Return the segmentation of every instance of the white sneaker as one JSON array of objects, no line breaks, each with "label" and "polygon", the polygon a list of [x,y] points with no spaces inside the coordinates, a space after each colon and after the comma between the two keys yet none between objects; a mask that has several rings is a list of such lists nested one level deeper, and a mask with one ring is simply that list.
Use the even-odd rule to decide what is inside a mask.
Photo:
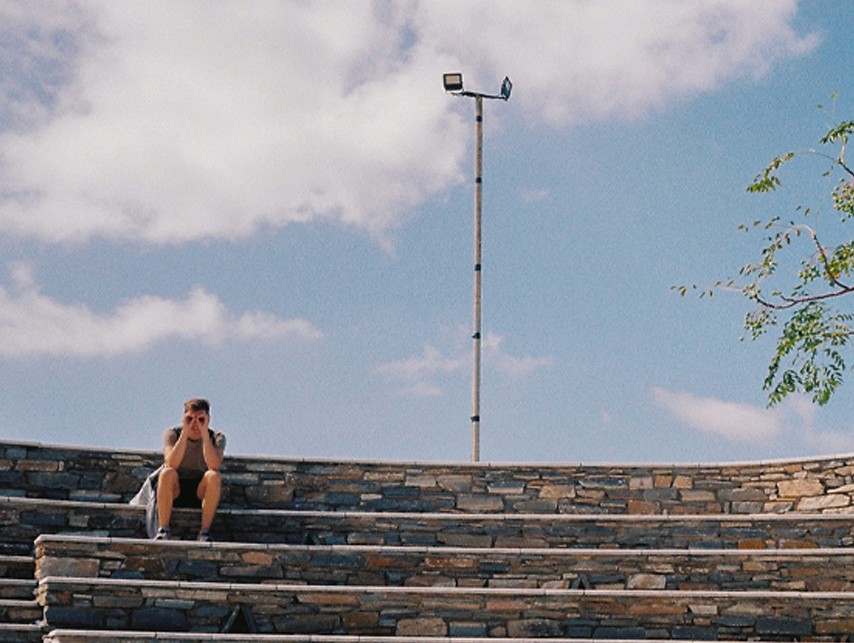
[{"label": "white sneaker", "polygon": [[156,540],[171,540],[171,532],[169,527],[160,527],[157,533],[153,539]]}]

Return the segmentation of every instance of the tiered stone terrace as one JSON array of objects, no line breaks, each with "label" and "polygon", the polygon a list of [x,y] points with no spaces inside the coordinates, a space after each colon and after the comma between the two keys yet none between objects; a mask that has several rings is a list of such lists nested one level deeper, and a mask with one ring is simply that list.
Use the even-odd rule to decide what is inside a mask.
[{"label": "tiered stone terrace", "polygon": [[[186,541],[154,542],[144,538],[144,510],[126,503],[160,461],[159,453],[0,443],[0,640],[51,641],[362,641],[418,643],[491,639],[614,640],[680,640],[847,641],[854,630],[854,456],[726,465],[501,465],[309,461],[278,458],[229,457],[224,467],[226,493],[211,544]],[[174,526],[189,537],[198,521],[197,511],[178,510]]]}]

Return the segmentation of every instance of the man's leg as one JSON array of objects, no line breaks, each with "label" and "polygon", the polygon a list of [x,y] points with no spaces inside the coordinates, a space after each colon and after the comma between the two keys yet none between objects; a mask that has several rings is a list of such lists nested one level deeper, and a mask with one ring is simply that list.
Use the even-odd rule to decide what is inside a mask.
[{"label": "man's leg", "polygon": [[198,487],[197,495],[202,502],[201,519],[201,530],[206,531],[210,529],[216,513],[221,497],[221,475],[218,471],[212,470],[207,470]]},{"label": "man's leg", "polygon": [[161,471],[158,477],[157,498],[157,503],[158,519],[160,527],[168,529],[170,524],[174,500],[178,495],[180,490],[178,474],[175,469],[168,467],[164,467]]}]

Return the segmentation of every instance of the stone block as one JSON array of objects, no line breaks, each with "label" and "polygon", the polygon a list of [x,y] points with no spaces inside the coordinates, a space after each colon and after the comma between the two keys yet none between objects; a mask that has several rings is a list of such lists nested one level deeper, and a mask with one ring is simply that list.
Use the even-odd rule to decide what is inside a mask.
[{"label": "stone block", "polygon": [[849,634],[854,632],[854,616],[851,617],[820,619],[815,623],[815,634],[823,635],[830,634]]},{"label": "stone block", "polygon": [[644,500],[653,502],[672,501],[678,500],[679,490],[671,487],[656,487],[656,488],[644,490],[642,495]]},{"label": "stone block", "polygon": [[677,475],[674,479],[672,485],[674,488],[681,489],[689,489],[693,488],[693,483],[692,478],[686,475]]},{"label": "stone block", "polygon": [[49,489],[61,489],[67,492],[76,489],[78,485],[79,476],[70,473],[54,472],[46,472],[36,471],[27,474],[28,485]]},{"label": "stone block", "polygon": [[755,629],[756,633],[762,635],[776,635],[799,636],[809,635],[813,633],[812,625],[810,621],[805,619],[795,619],[777,618],[761,617],[757,619]]},{"label": "stone block", "polygon": [[261,551],[249,551],[242,554],[240,558],[243,563],[254,565],[270,565],[273,561],[273,557],[269,552]]},{"label": "stone block", "polygon": [[654,486],[654,481],[652,476],[636,476],[629,479],[629,489],[636,490],[649,489]]},{"label": "stone block", "polygon": [[667,584],[667,576],[659,574],[639,573],[629,576],[626,585],[627,589],[665,589]]},{"label": "stone block", "polygon": [[67,628],[94,629],[99,629],[102,625],[102,620],[100,614],[91,610],[82,609],[78,606],[70,606],[48,605],[44,607],[44,623],[52,629],[60,627]]},{"label": "stone block", "polygon": [[342,615],[342,622],[347,632],[355,633],[374,631],[378,624],[379,619],[379,615],[375,612],[361,610],[356,612],[352,612]]},{"label": "stone block", "polygon": [[402,471],[371,471],[369,470],[364,473],[363,478],[365,481],[380,482],[398,482],[404,480],[407,474]]},{"label": "stone block", "polygon": [[512,620],[507,623],[507,630],[509,638],[555,638],[561,636],[561,623],[554,620],[548,619],[522,619],[518,620]]},{"label": "stone block", "polygon": [[61,463],[56,461],[30,460],[19,460],[14,468],[19,471],[28,472],[38,471],[43,472],[56,472],[61,470]]},{"label": "stone block", "polygon": [[452,621],[448,627],[448,636],[462,638],[483,638],[491,636],[504,636],[501,634],[491,634],[487,627],[484,623],[459,621]]},{"label": "stone block", "polygon": [[717,605],[713,604],[707,604],[697,603],[695,604],[689,604],[689,612],[695,614],[703,616],[712,616],[717,615],[718,611]]},{"label": "stone block", "polygon": [[733,502],[731,506],[731,512],[734,514],[753,514],[760,513],[764,508],[764,502],[757,501],[755,502]]},{"label": "stone block", "polygon": [[421,488],[430,488],[437,487],[438,485],[436,477],[432,475],[422,474],[420,475],[412,475],[406,477],[405,482],[406,486]]},{"label": "stone block", "polygon": [[[339,625],[340,620],[338,616],[334,614],[293,614],[286,617],[274,618],[272,620],[277,632],[289,634],[310,634],[318,632],[329,632],[334,631]],[[370,615],[366,614],[363,616],[367,617]]]},{"label": "stone block", "polygon": [[447,626],[442,618],[434,617],[425,617],[421,618],[416,618],[402,619],[397,623],[396,636],[434,636],[443,637],[447,635],[448,631]]},{"label": "stone block", "polygon": [[580,478],[579,483],[582,487],[589,489],[609,489],[622,488],[627,486],[627,481],[625,478],[614,476],[591,476]]},{"label": "stone block", "polygon": [[257,486],[248,486],[245,491],[247,499],[251,502],[256,504],[265,505],[286,504],[292,501],[294,493],[294,487],[286,485],[274,485],[264,484]]},{"label": "stone block", "polygon": [[504,502],[500,496],[490,495],[481,495],[461,494],[457,500],[457,509],[467,512],[474,513],[492,513],[504,510]]},{"label": "stone block", "polygon": [[273,579],[279,579],[283,578],[283,571],[280,566],[270,565],[247,565],[241,566],[223,565],[219,571],[219,575],[226,579],[234,578],[245,579],[255,579],[259,581]]},{"label": "stone block", "polygon": [[571,485],[545,484],[539,489],[539,497],[543,499],[552,499],[556,500],[566,498],[574,498],[576,495],[576,490],[575,486]]},{"label": "stone block", "polygon": [[811,479],[800,479],[796,480],[779,481],[777,484],[778,495],[782,498],[793,498],[808,496],[816,496],[824,494],[824,486],[819,480]]},{"label": "stone block", "polygon": [[420,495],[420,489],[416,487],[404,486],[390,486],[382,489],[381,494],[384,498],[395,499],[407,499],[418,498]]},{"label": "stone block", "polygon": [[672,475],[656,474],[653,478],[653,488],[666,488],[671,486],[673,480]]},{"label": "stone block", "polygon": [[701,624],[696,625],[678,626],[673,629],[672,638],[679,640],[696,641],[717,640],[718,636],[717,628],[712,626]]},{"label": "stone block", "polygon": [[851,498],[846,495],[839,494],[835,495],[828,495],[812,497],[806,497],[801,499],[797,506],[797,511],[808,512],[823,511],[823,510],[847,507],[851,505]]},{"label": "stone block", "polygon": [[513,512],[527,514],[551,514],[557,512],[557,503],[555,500],[541,499],[533,500],[513,501],[508,503]]},{"label": "stone block", "polygon": [[463,475],[441,475],[437,477],[437,483],[439,487],[445,490],[455,492],[470,492],[472,489],[472,480],[471,476]]},{"label": "stone block", "polygon": [[44,557],[39,560],[37,571],[37,578],[44,578],[50,576],[61,576],[87,578],[98,578],[100,566],[98,559],[92,558],[52,557]]},{"label": "stone block", "polygon": [[592,490],[583,488],[577,490],[576,499],[576,503],[591,504],[599,505],[605,497],[605,492],[600,490]]},{"label": "stone block", "polygon": [[682,489],[679,494],[680,499],[682,502],[695,503],[711,503],[716,501],[717,499],[713,492],[706,490]]},{"label": "stone block", "polygon": [[627,507],[627,512],[631,515],[653,515],[659,513],[660,509],[658,503],[641,500],[629,500]]}]

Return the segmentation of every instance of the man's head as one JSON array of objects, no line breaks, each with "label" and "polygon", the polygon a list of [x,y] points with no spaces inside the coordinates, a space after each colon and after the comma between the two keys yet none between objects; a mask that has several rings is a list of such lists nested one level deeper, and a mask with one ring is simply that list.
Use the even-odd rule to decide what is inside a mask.
[{"label": "man's head", "polygon": [[200,398],[193,398],[185,402],[184,408],[183,427],[188,433],[188,437],[194,440],[199,439],[202,435],[202,431],[207,428],[210,418],[210,404],[206,399]]}]

